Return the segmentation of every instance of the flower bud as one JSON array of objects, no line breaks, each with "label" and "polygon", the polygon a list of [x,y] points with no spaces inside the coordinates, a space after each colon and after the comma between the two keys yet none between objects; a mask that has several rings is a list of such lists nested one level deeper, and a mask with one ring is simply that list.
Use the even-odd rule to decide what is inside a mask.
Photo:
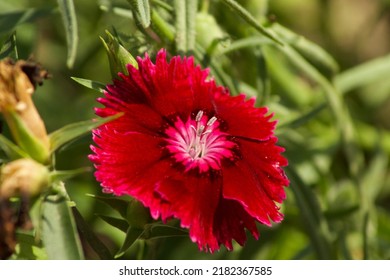
[{"label": "flower bud", "polygon": [[107,42],[102,37],[101,39],[104,46],[106,50],[110,66],[111,74],[113,78],[117,78],[119,72],[123,73],[128,75],[128,71],[126,67],[127,64],[130,64],[135,67],[138,68],[137,62],[134,58],[119,42],[112,34],[106,31],[108,38]]},{"label": "flower bud", "polygon": [[16,195],[26,195],[32,197],[39,195],[43,191],[48,188],[49,182],[49,172],[47,168],[39,163],[31,159],[26,158],[22,159],[19,159],[6,164],[1,168],[0,177],[0,197],[6,199]]},{"label": "flower bud", "polygon": [[12,135],[18,145],[34,159],[43,163],[47,162],[49,158],[49,149],[50,145],[45,126],[32,100],[32,94],[35,89],[35,83],[41,83],[43,79],[47,77],[47,72],[43,70],[35,63],[21,60],[14,63],[11,59],[0,60],[0,111],[3,115],[10,129]]}]

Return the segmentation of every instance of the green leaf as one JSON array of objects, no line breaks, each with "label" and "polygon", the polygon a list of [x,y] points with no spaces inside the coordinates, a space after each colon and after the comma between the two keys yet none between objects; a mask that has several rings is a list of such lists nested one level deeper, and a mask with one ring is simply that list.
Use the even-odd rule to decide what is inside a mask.
[{"label": "green leaf", "polygon": [[26,125],[19,115],[14,111],[9,111],[8,113],[3,115],[11,131],[12,135],[19,147],[33,159],[41,163],[47,163],[49,156],[49,152],[47,148],[30,130]]},{"label": "green leaf", "polygon": [[18,259],[31,260],[45,260],[47,259],[47,255],[43,247],[42,246],[41,242],[38,242],[33,234],[25,232],[17,232],[16,235],[17,242],[16,251],[16,258]]},{"label": "green leaf", "polygon": [[262,34],[276,43],[280,45],[284,45],[282,41],[276,37],[268,30],[258,23],[258,21],[243,7],[236,1],[234,0],[222,0],[225,4],[235,11],[239,16],[253,27]]},{"label": "green leaf", "polygon": [[388,55],[383,57],[375,59],[352,68],[345,71],[341,73],[335,77],[335,85],[341,92],[345,93],[357,88],[362,87],[380,80],[388,79],[390,71],[390,55]]},{"label": "green leaf", "polygon": [[67,42],[68,55],[67,56],[67,65],[70,69],[73,67],[76,57],[78,41],[78,31],[76,15],[73,0],[57,0],[58,5],[62,18],[63,23],[65,30]]},{"label": "green leaf", "polygon": [[106,118],[95,120],[91,120],[83,121],[67,125],[53,132],[49,135],[50,145],[50,149],[51,153],[52,153],[62,146],[70,141],[75,139],[97,127],[115,119],[123,115],[120,112],[119,114]]},{"label": "green leaf", "polygon": [[73,259],[78,260],[84,258],[74,219],[68,204],[68,200],[61,193],[48,195],[44,200],[42,207],[42,239],[49,259],[58,260],[66,260]]},{"label": "green leaf", "polygon": [[188,236],[188,231],[181,228],[178,228],[173,226],[162,224],[161,224],[154,223],[147,226],[146,227],[144,234],[142,236],[143,239],[155,239],[160,238],[175,237]]},{"label": "green leaf", "polygon": [[350,215],[354,214],[355,213],[359,210],[360,206],[361,205],[354,205],[343,208],[334,210],[332,209],[324,212],[324,216],[329,220],[345,219],[346,218]]},{"label": "green leaf", "polygon": [[142,229],[138,229],[130,227],[129,227],[126,233],[126,236],[123,244],[116,254],[114,258],[118,258],[122,256],[134,243],[136,241],[141,237],[144,232],[144,230]]},{"label": "green leaf", "polygon": [[184,53],[188,53],[190,51],[194,51],[196,39],[196,21],[198,1],[196,0],[188,0],[184,1],[180,0],[175,0],[174,5],[176,18],[175,22],[176,34],[176,47],[177,51]]},{"label": "green leaf", "polygon": [[158,14],[156,10],[152,10],[152,16],[151,14],[153,25],[152,23],[152,27],[153,31],[157,33],[161,38],[166,40],[168,43],[172,43],[175,39],[175,35],[171,26]]},{"label": "green leaf", "polygon": [[38,9],[36,8],[32,8],[30,9],[19,11],[14,11],[0,14],[0,34],[12,32],[16,29],[17,26],[24,23],[31,22],[39,18],[41,18],[50,14],[53,12],[53,8],[42,8]]},{"label": "green leaf", "polygon": [[186,38],[187,36],[186,31],[187,33],[186,22],[186,1],[179,0],[175,0],[174,2],[175,14],[176,18],[175,23],[176,34],[175,36],[176,48],[178,52],[182,53],[186,53],[187,51],[187,42]]},{"label": "green leaf", "polygon": [[264,45],[269,44],[272,42],[270,40],[265,38],[261,38],[258,36],[254,36],[250,37],[239,39],[233,42],[229,45],[221,49],[222,50],[218,53],[218,57],[220,55],[225,55],[231,52],[237,51],[244,48],[249,48],[257,46],[261,46]]},{"label": "green leaf", "polygon": [[72,211],[75,218],[76,224],[81,236],[86,240],[91,247],[97,254],[100,258],[100,259],[105,260],[112,259],[112,256],[110,252],[104,244],[96,235],[85,221],[84,219],[76,207],[72,207]]},{"label": "green leaf", "polygon": [[18,60],[18,52],[16,44],[16,32],[13,32],[7,39],[2,46],[2,47],[0,51],[0,59],[5,59],[3,58],[9,57],[15,60]]},{"label": "green leaf", "polygon": [[324,74],[325,76],[330,77],[336,74],[339,70],[339,66],[334,58],[322,48],[316,44],[308,40],[304,37],[293,32],[285,27],[278,24],[273,24],[272,29],[283,39],[286,44],[289,44],[295,49],[306,59]]},{"label": "green leaf", "polygon": [[313,192],[309,189],[292,167],[287,167],[286,172],[291,182],[291,189],[293,192],[303,220],[315,251],[319,259],[332,259],[332,253],[331,246],[329,241],[327,224],[321,212],[320,206],[316,197]]},{"label": "green leaf", "polygon": [[126,219],[127,217],[128,206],[131,201],[130,201],[115,197],[109,197],[99,196],[90,194],[88,195],[96,199],[97,199],[102,202],[109,206],[115,210],[120,214],[122,218]]},{"label": "green leaf", "polygon": [[102,37],[101,39],[107,54],[109,62],[112,78],[118,78],[118,73],[120,72],[128,75],[127,65],[130,64],[134,67],[138,69],[138,64],[134,57],[120,44],[118,38],[114,37],[110,32],[106,31],[108,38],[107,43]]},{"label": "green leaf", "polygon": [[294,49],[287,44],[283,46],[277,46],[299,70],[306,74],[308,78],[320,86],[324,92],[328,103],[336,122],[336,126],[340,134],[345,154],[348,160],[349,170],[352,176],[356,177],[362,168],[363,160],[363,155],[356,145],[356,139],[355,130],[348,110],[343,101],[341,94],[331,82],[325,77],[312,65],[307,61]]},{"label": "green leaf", "polygon": [[14,160],[20,158],[28,158],[30,157],[26,152],[19,148],[19,147],[9,140],[2,134],[0,134],[0,147],[5,153],[9,158],[10,160]]},{"label": "green leaf", "polygon": [[150,11],[149,0],[128,0],[132,8],[132,10],[138,23],[145,29],[149,27],[151,22],[151,16],[150,18],[151,13]]},{"label": "green leaf", "polygon": [[72,79],[78,83],[86,87],[102,93],[104,92],[106,85],[102,83],[96,81],[80,78],[75,77],[71,77],[71,79]]},{"label": "green leaf", "polygon": [[297,128],[305,124],[311,120],[319,114],[322,110],[326,108],[326,104],[324,103],[318,106],[306,113],[304,113],[299,117],[289,122],[279,126],[278,131],[282,130],[288,127],[289,128]]},{"label": "green leaf", "polygon": [[96,215],[110,225],[126,233],[129,227],[129,225],[127,221],[126,220],[113,217],[99,214]]},{"label": "green leaf", "polygon": [[189,52],[193,52],[195,48],[196,38],[196,19],[198,4],[198,0],[188,0],[182,2],[186,2],[186,33],[187,51]]},{"label": "green leaf", "polygon": [[57,170],[50,172],[50,181],[53,182],[64,181],[68,179],[72,178],[78,175],[91,171],[91,168],[89,167],[83,167],[81,168],[80,168],[72,170],[61,171]]}]

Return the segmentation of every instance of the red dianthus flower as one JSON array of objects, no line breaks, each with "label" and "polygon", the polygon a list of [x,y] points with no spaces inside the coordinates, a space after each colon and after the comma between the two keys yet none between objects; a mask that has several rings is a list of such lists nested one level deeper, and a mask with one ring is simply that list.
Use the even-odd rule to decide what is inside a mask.
[{"label": "red dianthus flower", "polygon": [[245,95],[231,96],[227,88],[216,85],[214,80],[208,77],[208,71],[194,65],[193,57],[183,58],[176,56],[167,63],[165,50],[160,50],[154,65],[146,54],[144,59],[138,58],[139,70],[128,64],[129,75],[119,74],[119,78],[106,88],[105,97],[97,99],[105,108],[96,108],[97,115],[105,117],[124,112],[123,116],[99,127],[93,131],[93,139],[97,146],[91,146],[94,154],[90,156],[97,170],[95,176],[106,192],[134,197],[148,207],[153,218],[165,220],[172,217],[179,219],[182,227],[188,228],[191,240],[197,243],[199,248],[212,252],[219,249],[221,244],[232,250],[232,238],[242,245],[246,242],[245,227],[249,230],[256,239],[259,235],[255,221],[270,226],[272,221],[280,222],[283,217],[277,204],[285,199],[284,186],[290,184],[281,167],[286,166],[288,161],[280,154],[284,149],[276,145],[277,139],[273,133],[276,122],[270,120],[273,115],[267,115],[267,108],[254,108],[254,99],[246,100]]}]

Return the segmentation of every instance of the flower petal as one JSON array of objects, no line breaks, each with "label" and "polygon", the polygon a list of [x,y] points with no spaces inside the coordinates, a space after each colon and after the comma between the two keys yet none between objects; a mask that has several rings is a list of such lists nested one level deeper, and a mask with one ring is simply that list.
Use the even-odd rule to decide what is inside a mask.
[{"label": "flower petal", "polygon": [[184,119],[188,117],[188,113],[201,110],[209,110],[212,108],[210,95],[216,90],[222,90],[217,88],[213,81],[206,81],[208,74],[208,69],[204,70],[194,65],[193,58],[181,58],[178,56],[172,58],[168,65],[166,61],[166,51],[161,51],[157,54],[155,66],[147,56],[144,60],[139,59],[139,72],[142,76],[145,83],[152,98],[150,100],[151,106],[163,116],[170,116],[174,114],[178,114]]},{"label": "flower petal", "polygon": [[275,222],[279,222],[283,219],[283,215],[279,212],[279,208],[267,193],[266,189],[267,187],[258,175],[253,167],[243,160],[235,162],[235,164],[223,170],[223,198],[235,200],[239,202],[249,214],[260,222],[271,227],[270,219]]},{"label": "flower petal", "polygon": [[242,205],[238,202],[234,200],[225,199],[221,199],[217,209],[215,213],[214,222],[214,233],[217,239],[220,243],[225,245],[227,249],[232,250],[232,239],[236,240],[241,246],[245,244],[246,238],[245,228],[249,229],[249,230],[256,239],[259,237],[258,231],[256,227],[255,220],[244,209]]},{"label": "flower petal", "polygon": [[[162,153],[159,148],[159,139],[151,136],[134,132],[123,133],[113,130],[108,126],[104,126],[94,132],[94,140],[98,147],[92,147],[94,154],[89,157],[94,163],[97,169],[95,176],[101,182],[105,189],[111,190],[117,195],[121,195],[128,192],[134,187],[132,182],[142,174],[146,170],[150,168],[162,159]],[[165,173],[158,173],[159,176],[163,177]],[[154,186],[144,186],[152,189]]]},{"label": "flower petal", "polygon": [[169,211],[175,217],[181,220],[181,226],[189,229],[191,240],[198,244],[199,249],[204,249],[213,252],[219,248],[219,244],[214,233],[214,215],[220,198],[221,184],[221,180],[217,178],[211,180],[209,176],[202,176],[202,177],[190,175],[186,176],[182,174],[178,173],[177,174],[163,181],[156,189],[164,200],[168,201],[170,205]]},{"label": "flower petal", "polygon": [[267,107],[255,108],[254,105],[254,99],[245,100],[245,95],[241,95],[233,97],[226,94],[216,94],[214,105],[216,114],[225,122],[226,132],[235,137],[239,137],[262,141],[269,139],[269,137],[273,135],[273,131],[276,124],[276,121],[270,121],[272,115],[265,115],[268,111]]},{"label": "flower petal", "polygon": [[276,145],[277,137],[273,137],[269,140],[261,143],[250,141],[240,140],[240,148],[243,159],[250,166],[263,187],[264,190],[269,198],[281,204],[286,197],[284,186],[289,186],[289,181],[281,167],[286,166],[288,161],[280,154],[284,149]]}]

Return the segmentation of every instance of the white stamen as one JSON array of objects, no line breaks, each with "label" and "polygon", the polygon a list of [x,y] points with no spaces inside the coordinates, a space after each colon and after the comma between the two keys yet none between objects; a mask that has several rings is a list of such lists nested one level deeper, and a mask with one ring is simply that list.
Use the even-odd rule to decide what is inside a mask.
[{"label": "white stamen", "polygon": [[203,115],[203,111],[201,109],[197,114],[197,115],[195,119],[196,122],[200,122],[201,120]]},{"label": "white stamen", "polygon": [[214,115],[207,123],[207,126],[210,126],[214,124],[217,119]]}]

